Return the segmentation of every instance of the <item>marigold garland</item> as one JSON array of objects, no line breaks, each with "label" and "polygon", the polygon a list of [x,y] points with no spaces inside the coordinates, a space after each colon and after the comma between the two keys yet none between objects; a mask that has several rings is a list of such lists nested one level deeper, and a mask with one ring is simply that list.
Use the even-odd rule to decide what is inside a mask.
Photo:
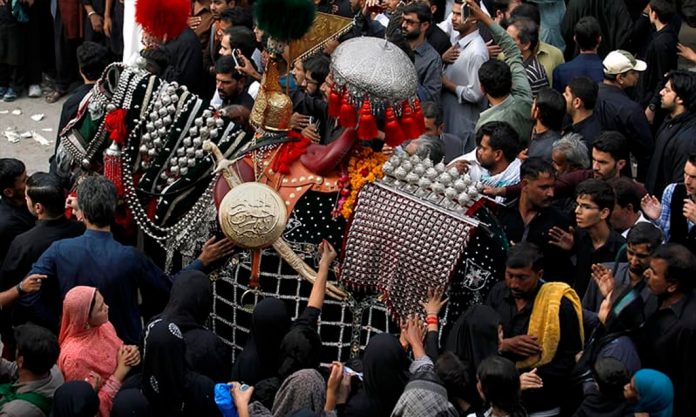
[{"label": "marigold garland", "polygon": [[347,174],[343,175],[339,181],[342,186],[337,208],[335,213],[339,213],[346,219],[350,218],[356,203],[359,191],[365,185],[383,177],[382,166],[388,158],[385,154],[375,151],[368,147],[358,147],[352,151],[352,154],[348,164]]}]

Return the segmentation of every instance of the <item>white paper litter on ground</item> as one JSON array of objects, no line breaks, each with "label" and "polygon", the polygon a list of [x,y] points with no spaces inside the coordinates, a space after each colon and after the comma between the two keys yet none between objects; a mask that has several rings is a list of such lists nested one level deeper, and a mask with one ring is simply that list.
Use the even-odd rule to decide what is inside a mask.
[{"label": "white paper litter on ground", "polygon": [[38,133],[34,131],[32,131],[32,136],[34,140],[45,146],[50,145],[50,141]]},{"label": "white paper litter on ground", "polygon": [[16,109],[12,111],[12,114],[15,115],[21,115],[22,113],[21,109]]},{"label": "white paper litter on ground", "polygon": [[27,131],[20,133],[20,138],[25,139],[31,138],[32,136],[32,132],[28,131]]},{"label": "white paper litter on ground", "polygon": [[35,114],[31,116],[31,119],[37,122],[38,122],[44,119],[44,114],[40,113],[41,114]]},{"label": "white paper litter on ground", "polygon": [[16,128],[12,127],[8,127],[4,132],[4,136],[7,138],[10,143],[18,143],[21,139],[19,134],[17,133]]},{"label": "white paper litter on ground", "polygon": [[8,114],[9,112],[9,110],[0,110],[0,114]]},{"label": "white paper litter on ground", "polygon": [[51,128],[42,128],[41,131],[46,132],[51,132],[54,130]]}]

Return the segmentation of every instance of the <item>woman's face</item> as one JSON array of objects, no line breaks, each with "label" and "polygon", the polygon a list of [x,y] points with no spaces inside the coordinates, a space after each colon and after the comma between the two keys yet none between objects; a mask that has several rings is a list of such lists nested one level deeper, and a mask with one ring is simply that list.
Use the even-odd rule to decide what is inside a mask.
[{"label": "woman's face", "polygon": [[93,307],[90,313],[88,324],[92,327],[97,327],[107,322],[108,320],[108,305],[104,301],[103,297],[97,290],[95,297],[95,302]]},{"label": "woman's face", "polygon": [[632,377],[630,383],[625,385],[624,390],[624,397],[630,402],[637,402],[639,399],[639,394],[635,386],[635,379],[636,378]]}]

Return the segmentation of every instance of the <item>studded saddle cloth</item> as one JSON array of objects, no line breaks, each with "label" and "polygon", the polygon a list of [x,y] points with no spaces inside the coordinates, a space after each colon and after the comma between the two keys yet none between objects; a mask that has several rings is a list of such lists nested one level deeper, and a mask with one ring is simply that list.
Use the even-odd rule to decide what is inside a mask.
[{"label": "studded saddle cloth", "polygon": [[429,288],[437,288],[447,286],[464,251],[473,228],[472,223],[464,217],[381,183],[377,182],[366,186],[360,192],[352,223],[348,234],[341,278],[342,283],[348,287],[369,288],[380,292],[393,317],[397,320],[411,313],[423,313],[419,302],[425,300]]}]

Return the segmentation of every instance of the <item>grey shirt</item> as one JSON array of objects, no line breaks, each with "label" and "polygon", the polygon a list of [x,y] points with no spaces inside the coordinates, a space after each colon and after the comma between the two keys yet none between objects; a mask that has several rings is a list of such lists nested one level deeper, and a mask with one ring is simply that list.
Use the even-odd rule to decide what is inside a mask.
[{"label": "grey shirt", "polygon": [[415,56],[415,66],[418,76],[419,81],[418,92],[418,96],[421,101],[431,101],[439,103],[442,86],[442,62],[440,56],[432,46],[426,40],[414,50]]},{"label": "grey shirt", "polygon": [[552,162],[552,148],[554,142],[560,139],[560,133],[552,130],[548,130],[538,135],[534,133],[528,147],[528,157],[539,157],[550,163]]},{"label": "grey shirt", "polygon": [[[47,377],[34,381],[23,383],[15,382],[13,386],[17,393],[24,393],[33,392],[52,399],[55,391],[59,387],[64,383],[64,379],[59,369],[54,365]],[[37,406],[23,400],[14,400],[3,404],[0,408],[0,417],[47,417]],[[18,369],[16,363],[8,361],[4,359],[0,359],[0,380],[7,382],[12,381],[17,381],[18,375]]]}]

